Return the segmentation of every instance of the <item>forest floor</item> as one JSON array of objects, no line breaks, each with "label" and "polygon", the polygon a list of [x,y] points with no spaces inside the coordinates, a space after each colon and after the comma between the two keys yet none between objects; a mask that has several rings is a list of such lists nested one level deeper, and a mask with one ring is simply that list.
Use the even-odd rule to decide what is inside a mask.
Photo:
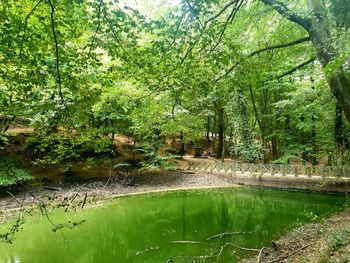
[{"label": "forest floor", "polygon": [[321,220],[320,222],[307,224],[293,230],[279,240],[277,241],[272,241],[271,246],[262,249],[258,256],[246,259],[241,263],[271,263],[275,262],[312,263],[331,263],[339,262],[343,263],[350,262],[350,209],[346,209],[345,211],[336,214],[325,220]]}]

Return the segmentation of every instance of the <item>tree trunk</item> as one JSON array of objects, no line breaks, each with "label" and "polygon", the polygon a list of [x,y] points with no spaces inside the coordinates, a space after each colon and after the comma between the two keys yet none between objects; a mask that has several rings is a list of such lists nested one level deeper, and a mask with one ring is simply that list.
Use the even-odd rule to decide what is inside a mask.
[{"label": "tree trunk", "polygon": [[312,165],[316,165],[318,164],[317,155],[317,146],[316,129],[315,121],[315,117],[313,114],[312,119],[312,129],[311,134],[312,152],[311,161]]},{"label": "tree trunk", "polygon": [[[312,123],[311,138],[312,150],[311,161],[312,165],[316,165],[318,164],[317,155],[317,146],[316,121],[315,115],[313,112],[312,117]],[[311,77],[312,87],[313,92],[315,88],[314,85],[314,81]],[[314,99],[311,99],[310,104],[314,103]]]},{"label": "tree trunk", "polygon": [[272,155],[272,159],[275,160],[276,160],[280,157],[278,157],[278,153],[277,138],[276,140],[275,135],[271,140]]},{"label": "tree trunk", "polygon": [[207,118],[206,137],[208,143],[210,140],[210,133],[209,135],[210,131],[210,117],[208,114]]},{"label": "tree trunk", "polygon": [[336,148],[336,152],[339,153],[342,151],[343,147],[343,141],[342,122],[342,108],[339,102],[336,102],[336,112],[334,130],[334,136]]},{"label": "tree trunk", "polygon": [[262,146],[264,150],[263,153],[264,162],[265,164],[268,162],[267,159],[267,155],[265,137],[264,132],[265,130],[261,122],[256,105],[253,90],[251,85],[249,85],[249,87],[250,95],[253,107],[255,118],[258,124],[260,130],[262,142]]},{"label": "tree trunk", "polygon": [[[308,0],[307,2],[308,6],[312,12],[311,14],[311,18],[303,18],[287,8],[287,6],[280,2],[275,0],[259,0],[262,2],[272,7],[285,18],[299,25],[308,32],[312,43],[317,53],[317,57],[321,64],[324,70],[336,57],[335,51],[332,45],[332,41],[329,26],[330,23],[327,23],[326,7],[324,1],[316,0]],[[326,76],[330,89],[339,102],[348,121],[350,122],[350,77],[341,67],[329,76]]]},{"label": "tree trunk", "polygon": [[[315,17],[311,21],[311,27],[309,33],[312,42],[316,50],[318,60],[319,60],[324,70],[328,65],[329,63],[333,61],[336,57],[329,31],[326,24],[325,20],[326,16],[324,8],[319,0],[309,0],[309,5],[313,10]],[[350,122],[350,81],[346,73],[341,69],[334,71],[331,76],[326,76],[330,88],[335,97],[336,97],[342,108],[348,121]]]},{"label": "tree trunk", "polygon": [[185,154],[185,149],[184,136],[183,131],[180,131],[180,146],[179,155],[182,156]]},{"label": "tree trunk", "polygon": [[224,109],[220,108],[222,109],[219,109],[217,113],[218,113],[218,126],[219,140],[217,152],[217,157],[218,159],[222,159],[224,156],[224,123],[225,125],[224,116]]}]

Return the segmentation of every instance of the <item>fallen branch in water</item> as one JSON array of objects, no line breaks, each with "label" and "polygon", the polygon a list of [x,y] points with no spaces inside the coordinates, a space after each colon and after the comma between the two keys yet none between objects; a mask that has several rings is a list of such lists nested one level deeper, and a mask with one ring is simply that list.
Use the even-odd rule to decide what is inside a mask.
[{"label": "fallen branch in water", "polygon": [[178,241],[173,241],[169,243],[176,244],[203,244],[203,242],[195,241],[180,240]]},{"label": "fallen branch in water", "polygon": [[237,248],[244,251],[253,252],[258,252],[262,251],[260,249],[248,248],[242,247],[229,242],[225,244],[226,245],[221,246],[219,252],[217,254],[205,256],[203,257],[213,257],[211,256],[219,257],[222,253],[224,249],[228,246],[233,246],[231,247]]},{"label": "fallen branch in water", "polygon": [[307,248],[314,244],[316,242],[311,242],[313,243],[310,243],[306,245],[301,248],[294,251],[290,253],[280,257],[276,259],[269,262],[270,263],[274,263],[280,261],[289,257],[305,249],[306,248]]},{"label": "fallen branch in water", "polygon": [[208,237],[207,240],[210,240],[218,238],[222,238],[226,236],[235,235],[245,234],[245,232],[225,232],[212,236]]},{"label": "fallen branch in water", "polygon": [[232,243],[227,243],[223,246],[221,247],[231,246],[239,249],[245,251],[256,252],[260,252],[260,249],[251,248],[247,248],[236,245]]},{"label": "fallen branch in water", "polygon": [[214,258],[218,256],[214,255],[202,255],[200,256],[178,256],[178,258],[186,258],[197,259],[201,259]]},{"label": "fallen branch in water", "polygon": [[217,244],[212,244],[204,242],[199,241],[185,240],[179,240],[177,241],[172,241],[169,243],[174,244],[189,244],[200,245],[204,245],[209,246],[216,247],[219,245]]}]

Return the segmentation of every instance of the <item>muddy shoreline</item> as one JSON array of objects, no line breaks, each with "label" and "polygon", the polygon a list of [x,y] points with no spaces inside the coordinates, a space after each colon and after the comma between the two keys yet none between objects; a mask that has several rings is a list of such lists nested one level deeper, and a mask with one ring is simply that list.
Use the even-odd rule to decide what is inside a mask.
[{"label": "muddy shoreline", "polygon": [[[220,175],[177,170],[178,171],[156,171],[139,173],[131,175],[121,175],[73,182],[57,184],[51,184],[51,183],[35,185],[28,185],[24,187],[11,189],[3,189],[1,193],[0,202],[0,212],[4,212],[8,210],[18,209],[24,206],[31,206],[39,204],[43,202],[48,204],[53,203],[71,201],[69,202],[78,201],[79,197],[86,196],[87,201],[94,201],[111,198],[118,196],[157,191],[213,187],[221,187],[238,186],[232,182],[228,176],[224,175]],[[76,195],[75,200],[70,200]]]}]

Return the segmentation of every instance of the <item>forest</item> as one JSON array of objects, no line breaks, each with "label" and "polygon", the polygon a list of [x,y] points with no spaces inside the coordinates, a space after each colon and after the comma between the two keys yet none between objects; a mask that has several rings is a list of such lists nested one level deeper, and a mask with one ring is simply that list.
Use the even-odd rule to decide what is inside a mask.
[{"label": "forest", "polygon": [[[112,183],[112,171],[124,177],[114,182],[131,186],[131,174],[147,171],[179,170],[179,164],[196,159],[244,166],[253,173],[257,164],[266,169],[275,165],[279,169],[291,169],[297,178],[299,166],[310,174],[318,169],[343,169],[342,176],[346,177],[350,159],[350,0],[83,0],[0,0],[0,197],[11,195],[18,202],[12,193],[24,188],[42,186],[55,191],[58,183],[77,181],[74,175],[79,173],[79,180],[96,180],[102,186]],[[96,179],[95,174],[103,169],[108,178],[105,184]],[[18,230],[18,226],[6,234],[0,234],[0,239],[7,239]],[[79,207],[84,208],[88,195],[84,192]],[[227,242],[219,250],[218,257],[229,246]],[[56,230],[68,225],[55,225]],[[44,186],[48,182],[55,186]]]},{"label": "forest", "polygon": [[1,87],[1,145],[5,145],[11,135],[8,131],[12,124],[23,123],[35,129],[29,141],[41,154],[40,162],[52,164],[70,163],[77,159],[109,154],[112,146],[108,139],[116,134],[126,135],[134,139],[135,150],[155,159],[165,137],[181,140],[182,144],[175,154],[185,155],[184,143],[200,144],[204,137],[210,141],[214,135],[216,142],[210,150],[217,158],[232,156],[246,162],[284,163],[295,162],[330,165],[347,162],[349,143],[350,97],[349,49],[350,3],[345,0],[319,1],[290,1],[286,3],[272,0],[250,1],[245,0],[217,1],[143,1],[124,3],[116,1],[55,1],[1,0],[1,35]]}]

